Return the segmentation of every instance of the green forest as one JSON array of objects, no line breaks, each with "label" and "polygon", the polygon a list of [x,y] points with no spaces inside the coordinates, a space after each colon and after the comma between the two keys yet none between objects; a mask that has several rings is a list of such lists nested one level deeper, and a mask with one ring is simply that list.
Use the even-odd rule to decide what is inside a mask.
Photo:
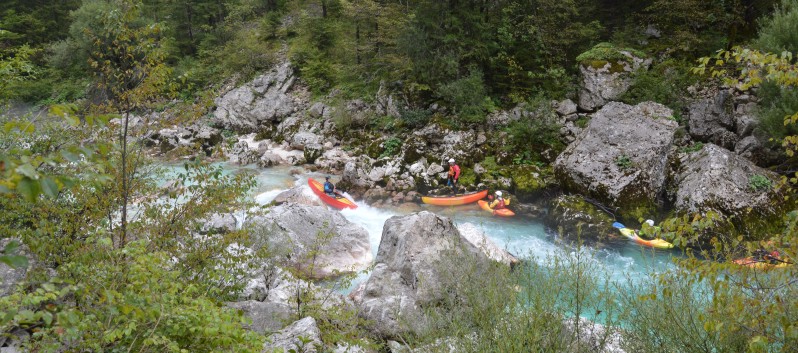
[{"label": "green forest", "polygon": [[[0,3],[0,273],[14,283],[0,286],[0,347],[23,352],[661,352],[798,352],[798,209],[794,184],[798,183],[798,0],[494,0],[375,0],[5,0]],[[520,264],[472,263],[463,254],[442,252],[430,271],[444,273],[437,299],[419,305],[424,317],[399,317],[400,335],[384,335],[356,304],[331,305],[328,297],[339,296],[367,269],[318,282],[319,259],[334,236],[321,231],[300,256],[271,245],[274,230],[252,226],[237,218],[267,217],[276,203],[262,205],[252,200],[259,172],[232,173],[218,163],[251,132],[254,139],[294,145],[279,120],[259,129],[235,129],[210,123],[224,95],[289,62],[306,101],[321,102],[334,113],[300,113],[320,136],[330,123],[330,145],[380,168],[397,164],[411,175],[412,163],[424,159],[424,171],[433,170],[430,156],[409,148],[429,126],[448,131],[488,135],[479,152],[463,151],[461,185],[513,191],[513,202],[583,193],[580,218],[550,231],[565,250],[559,255],[518,254]],[[574,141],[562,139],[563,126],[553,118],[558,116],[551,102],[577,101],[589,68],[623,74],[630,57],[646,63],[647,69],[629,73],[629,88],[613,100],[631,106],[656,101],[671,113],[662,120],[675,137],[670,149],[682,156],[668,163],[663,179],[682,174],[689,157],[725,140],[713,136],[702,142],[690,121],[697,95],[729,91],[739,103],[750,96],[752,127],[744,134],[764,146],[750,158],[756,169],[735,192],[765,198],[764,211],[750,207],[730,216],[700,209],[682,213],[678,201],[640,203],[625,210],[606,200],[592,201],[590,191],[557,179],[555,160]],[[656,233],[675,247],[666,271],[652,271],[641,278],[614,279],[597,265],[604,240],[582,239],[589,219],[615,232],[612,221],[641,224],[653,214],[662,219]],[[294,281],[279,328],[257,329],[251,316],[239,307],[255,273],[286,273]],[[163,152],[147,141],[162,130],[195,125],[219,130],[219,137]],[[316,320],[319,340],[302,335],[289,348],[274,346],[282,328],[308,316]],[[581,133],[604,109],[584,109],[581,105],[561,117]],[[398,102],[396,112],[351,114],[351,105],[378,105],[386,95]],[[622,154],[609,166],[628,176],[643,168],[634,154]],[[304,146],[305,169],[320,173],[347,173],[349,167],[315,165]],[[761,266],[741,266],[733,260],[754,258],[762,249],[779,254]],[[444,188],[417,180],[394,199]],[[490,118],[518,108],[530,113],[497,128]],[[221,214],[237,215],[230,230],[209,229],[210,220]],[[682,198],[676,187],[661,187],[656,198]],[[372,181],[382,189],[397,184],[385,173]],[[358,179],[342,176],[341,186],[356,191]],[[643,248],[635,256],[655,262],[654,250]],[[601,324],[586,340],[580,325]],[[283,266],[284,261],[298,261],[311,266]],[[538,212],[554,219],[555,211]]]}]

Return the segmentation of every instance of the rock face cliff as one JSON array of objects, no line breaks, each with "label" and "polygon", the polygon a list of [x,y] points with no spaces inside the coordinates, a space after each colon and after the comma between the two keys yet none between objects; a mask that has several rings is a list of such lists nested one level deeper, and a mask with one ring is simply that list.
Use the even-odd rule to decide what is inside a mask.
[{"label": "rock face cliff", "polygon": [[569,189],[589,196],[614,207],[635,208],[652,208],[660,201],[665,189],[665,177],[668,158],[678,125],[672,118],[672,110],[660,104],[647,102],[632,106],[617,102],[610,102],[594,115],[589,124],[581,135],[561,153],[554,163],[554,172],[559,181]]}]

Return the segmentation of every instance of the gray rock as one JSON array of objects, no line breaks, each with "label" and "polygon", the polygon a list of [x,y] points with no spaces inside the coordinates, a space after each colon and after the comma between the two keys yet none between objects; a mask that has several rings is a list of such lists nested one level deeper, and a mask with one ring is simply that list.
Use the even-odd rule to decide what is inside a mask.
[{"label": "gray rock", "polygon": [[261,334],[267,334],[285,327],[285,323],[290,319],[292,312],[292,308],[288,305],[283,303],[254,301],[253,299],[247,301],[228,303],[225,305],[231,308],[242,311],[245,317],[249,318],[253,322],[250,324],[246,324],[245,328]]},{"label": "gray rock", "polygon": [[230,232],[236,230],[237,225],[237,221],[233,214],[220,214],[216,213],[211,215],[209,220],[207,219],[200,230],[200,234],[220,234]]},{"label": "gray rock", "polygon": [[444,167],[436,163],[432,163],[427,170],[426,174],[432,176],[438,174],[439,174],[445,171]]},{"label": "gray rock", "polygon": [[[364,269],[370,265],[372,256],[368,233],[364,228],[348,221],[338,212],[324,207],[289,204],[282,204],[271,209],[268,214],[247,220],[247,224],[257,226],[259,230],[254,236],[259,237],[274,251],[282,256],[284,264],[295,268],[308,277],[318,279],[327,278]],[[311,256],[317,252],[316,257]]]},{"label": "gray rock", "polygon": [[672,188],[676,190],[674,206],[678,211],[687,212],[701,212],[714,211],[727,216],[742,217],[753,211],[762,218],[777,214],[778,208],[783,203],[779,201],[777,192],[772,187],[765,190],[753,190],[750,185],[751,178],[757,175],[767,178],[775,185],[778,178],[774,173],[759,167],[747,160],[716,145],[707,144],[700,151],[684,155],[680,163],[681,167],[675,174]]},{"label": "gray rock", "polygon": [[[13,268],[3,263],[0,263],[0,297],[6,296],[12,293],[14,288],[24,280],[28,269],[28,267]],[[18,248],[16,255],[26,256],[31,262],[31,260],[26,247],[23,245]],[[0,239],[0,249],[4,249],[13,239],[5,238],[7,239]]]},{"label": "gray rock", "polygon": [[609,214],[603,211],[596,206],[588,202],[581,195],[562,195],[551,200],[549,206],[549,213],[545,220],[546,225],[561,232],[561,235],[569,239],[579,239],[589,241],[594,241],[605,237],[609,234],[615,234],[618,232],[613,229],[612,224],[614,220]]},{"label": "gray rock", "polygon": [[668,156],[678,125],[675,121],[670,119],[672,112],[669,108],[657,103],[647,102],[632,106],[612,101],[595,114],[582,134],[558,156],[554,164],[555,177],[568,189],[592,197],[613,206],[633,207],[637,205],[647,205],[655,202],[664,189],[665,183],[665,170],[668,160]]},{"label": "gray rock", "polygon": [[262,125],[279,121],[297,111],[300,104],[293,97],[287,93],[292,87],[295,81],[294,72],[290,63],[286,62],[274,68],[269,72],[256,78],[248,84],[230,91],[215,101],[217,107],[214,113],[214,119],[217,124],[229,130],[248,132],[261,130]]},{"label": "gray rock", "polygon": [[[306,317],[293,323],[270,337],[268,342],[264,343],[263,352],[270,353],[278,349],[282,349],[284,353],[290,350],[294,350],[300,352],[314,353],[319,351],[322,347],[321,334],[315,320],[311,317]],[[310,341],[307,343],[303,343],[303,339]]]},{"label": "gray rock", "polygon": [[306,144],[303,151],[306,163],[314,163],[320,157],[321,157],[324,151],[324,147],[318,143]]},{"label": "gray rock", "polygon": [[316,102],[307,110],[308,114],[311,118],[319,118],[323,117],[325,112],[328,108],[324,103],[320,102]]},{"label": "gray rock", "polygon": [[558,101],[556,111],[559,115],[564,116],[573,115],[571,114],[576,114],[577,110],[577,106],[574,102],[569,99],[564,100],[559,102]]},{"label": "gray rock", "polygon": [[301,131],[294,135],[291,141],[291,148],[298,150],[303,150],[308,145],[320,145],[321,137],[313,133],[305,131]]},{"label": "gray rock", "polygon": [[745,137],[750,136],[753,132],[758,123],[758,119],[751,115],[735,115],[736,134],[741,137]]},{"label": "gray rock", "polygon": [[361,309],[361,315],[375,324],[374,329],[377,333],[385,337],[395,337],[422,327],[424,322],[421,308],[427,305],[433,305],[445,295],[452,295],[442,283],[442,279],[452,276],[451,269],[445,270],[440,264],[442,254],[449,254],[461,261],[471,262],[477,265],[489,261],[486,255],[463,238],[450,219],[441,217],[426,211],[413,214],[393,217],[386,221],[372,275],[359,292],[353,295]]},{"label": "gray rock", "polygon": [[280,205],[285,203],[289,203],[312,206],[324,206],[324,204],[316,194],[315,195],[308,185],[301,185],[282,192],[275,197],[273,201],[275,204]]},{"label": "gray rock", "polygon": [[457,227],[461,235],[473,246],[479,249],[490,259],[508,266],[514,266],[521,261],[511,254],[505,249],[498,247],[485,233],[482,229],[471,223],[463,223]]},{"label": "gray rock", "polygon": [[[616,100],[622,96],[630,87],[633,80],[632,73],[641,69],[645,69],[649,66],[651,61],[638,58],[627,52],[621,51],[627,58],[627,60],[614,63],[607,62],[602,68],[595,68],[591,66],[580,65],[580,69],[582,80],[578,105],[580,109],[592,111],[603,106],[610,101]],[[616,69],[619,65],[621,69]]]},{"label": "gray rock", "polygon": [[232,163],[243,165],[259,163],[261,157],[257,150],[251,149],[249,143],[246,141],[238,141],[227,154],[228,160]]},{"label": "gray rock", "polygon": [[259,158],[258,165],[262,167],[270,167],[278,165],[285,163],[284,159],[278,155],[271,152],[266,152]]},{"label": "gray rock", "polygon": [[713,97],[698,100],[689,105],[687,114],[688,124],[688,129],[690,136],[696,140],[704,142],[710,142],[727,148],[732,149],[737,141],[736,135],[732,132],[734,130],[733,105],[730,94],[728,90],[722,90]]}]

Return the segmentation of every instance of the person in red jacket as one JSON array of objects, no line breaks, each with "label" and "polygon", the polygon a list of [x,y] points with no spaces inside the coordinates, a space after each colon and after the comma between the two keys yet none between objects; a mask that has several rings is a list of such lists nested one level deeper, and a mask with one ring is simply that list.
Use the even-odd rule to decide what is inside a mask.
[{"label": "person in red jacket", "polygon": [[460,168],[456,163],[455,165],[455,161],[452,157],[448,162],[449,164],[449,168],[447,180],[447,186],[451,186],[453,191],[456,191],[456,187],[460,174]]}]

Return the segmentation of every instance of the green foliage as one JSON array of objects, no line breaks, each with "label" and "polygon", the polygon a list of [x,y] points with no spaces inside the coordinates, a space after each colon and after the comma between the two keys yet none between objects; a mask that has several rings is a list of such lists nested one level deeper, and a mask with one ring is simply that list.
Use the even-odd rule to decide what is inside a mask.
[{"label": "green foliage", "polygon": [[794,0],[782,0],[771,17],[763,19],[760,23],[759,34],[758,38],[751,44],[756,48],[763,51],[775,53],[779,53],[786,51],[795,53],[798,52],[798,1]]},{"label": "green foliage", "polygon": [[630,59],[621,52],[624,51],[628,52],[637,57],[642,58],[648,57],[644,53],[638,50],[629,48],[618,48],[613,43],[603,42],[597,44],[589,50],[582,53],[577,56],[576,60],[581,63],[584,64],[590,63],[595,61],[604,62],[610,62],[627,61]]},{"label": "green foliage", "polygon": [[[28,293],[19,293],[0,299],[0,327],[4,331],[10,328],[39,326],[27,345],[30,350],[50,352],[58,351],[66,344],[75,349],[98,350],[112,349],[157,352],[181,352],[186,350],[200,352],[228,351],[259,352],[262,348],[264,338],[242,327],[242,319],[232,310],[219,307],[201,288],[181,280],[181,272],[171,268],[172,257],[162,252],[152,252],[147,242],[132,242],[123,249],[112,249],[110,240],[96,239],[97,242],[87,243],[84,255],[63,267],[54,281],[45,283]],[[64,282],[63,277],[72,279]],[[69,296],[75,300],[65,300]]]},{"label": "green foliage", "polygon": [[383,148],[383,152],[381,153],[379,158],[381,158],[393,156],[400,152],[402,143],[402,140],[396,137],[392,137],[385,140],[382,144]]},{"label": "green foliage", "polygon": [[765,140],[770,141],[774,147],[779,147],[784,139],[789,136],[798,134],[798,127],[793,124],[785,124],[784,122],[786,117],[798,112],[798,90],[792,87],[783,87],[773,82],[764,82],[760,88],[757,94],[761,99],[756,112],[758,119],[757,131],[761,132]]},{"label": "green foliage", "polygon": [[483,81],[483,76],[481,72],[477,70],[472,70],[468,76],[456,80],[445,84],[440,87],[438,93],[442,98],[454,111],[457,116],[456,122],[467,124],[484,122],[486,117],[486,110],[490,105],[490,100],[486,95],[485,87]]},{"label": "green foliage", "polygon": [[772,181],[763,175],[756,174],[749,177],[748,185],[751,190],[759,192],[764,191],[771,189],[772,185]]},{"label": "green foliage", "polygon": [[684,153],[691,153],[699,151],[704,148],[704,144],[700,142],[696,142],[691,145],[680,148],[679,152]]},{"label": "green foliage", "polygon": [[541,154],[545,151],[550,150],[556,155],[566,147],[560,140],[560,127],[556,121],[556,114],[546,99],[539,99],[529,104],[527,109],[534,112],[533,117],[525,117],[513,122],[503,130],[508,133],[508,138],[502,146],[503,150],[513,153],[513,161],[519,161],[514,164],[532,164],[538,162],[547,162]]},{"label": "green foliage", "polygon": [[634,165],[629,156],[625,155],[620,155],[616,158],[615,162],[616,166],[618,166],[622,171],[626,171],[631,169]]},{"label": "green foliage", "polygon": [[409,128],[416,128],[425,126],[429,122],[432,112],[426,109],[402,109],[400,112],[400,118],[403,123],[403,125]]},{"label": "green foliage", "polygon": [[687,105],[684,93],[689,86],[695,84],[699,78],[689,72],[690,67],[687,63],[673,60],[667,60],[654,65],[648,70],[640,70],[633,74],[635,79],[628,91],[619,99],[628,104],[634,105],[646,101],[651,101],[663,104],[674,110],[677,114]]}]

